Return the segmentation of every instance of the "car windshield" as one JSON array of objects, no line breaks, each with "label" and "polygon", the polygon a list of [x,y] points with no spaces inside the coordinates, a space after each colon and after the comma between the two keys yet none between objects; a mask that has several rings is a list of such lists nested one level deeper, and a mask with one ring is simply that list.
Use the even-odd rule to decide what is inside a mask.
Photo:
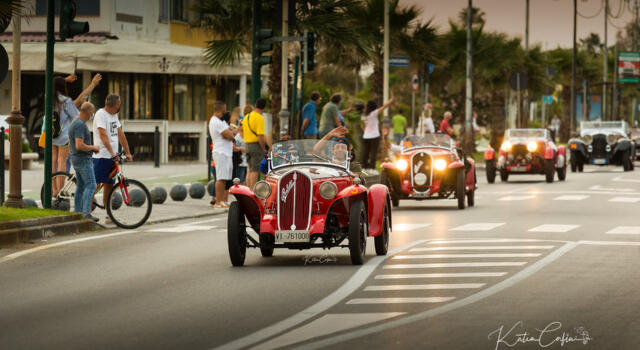
[{"label": "car windshield", "polygon": [[449,148],[453,148],[453,141],[449,135],[445,134],[427,134],[423,136],[407,136],[403,141],[403,148],[405,149],[422,146],[435,146]]},{"label": "car windshield", "polygon": [[509,129],[507,132],[507,138],[510,139],[548,139],[548,130],[544,129]]},{"label": "car windshield", "polygon": [[327,142],[315,140],[291,140],[274,144],[270,156],[272,168],[298,163],[323,163],[336,165],[347,168],[349,159],[348,154],[349,153],[348,146],[344,143],[332,141]]},{"label": "car windshield", "polygon": [[624,121],[593,121],[589,122],[583,121],[580,125],[580,132],[582,136],[593,133],[594,131],[598,131],[611,132],[619,134],[627,134],[628,128],[628,124]]}]

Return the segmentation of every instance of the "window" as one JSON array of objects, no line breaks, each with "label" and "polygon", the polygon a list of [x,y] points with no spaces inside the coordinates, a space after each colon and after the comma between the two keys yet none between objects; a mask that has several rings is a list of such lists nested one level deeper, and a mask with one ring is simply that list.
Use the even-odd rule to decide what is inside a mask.
[{"label": "window", "polygon": [[170,0],[159,0],[159,22],[164,23],[165,23],[169,21],[170,4]]},{"label": "window", "polygon": [[[78,16],[89,16],[100,15],[100,0],[82,0],[80,1],[76,1],[76,11]],[[36,15],[47,15],[47,0],[36,0]],[[55,1],[55,14],[59,16],[60,1]]]},{"label": "window", "polygon": [[188,1],[184,0],[171,0],[171,20],[184,22],[188,22],[187,12],[188,14]]},{"label": "window", "polygon": [[191,76],[179,75],[174,78],[173,91],[174,111],[173,120],[206,120],[206,85],[205,77],[201,76]]}]

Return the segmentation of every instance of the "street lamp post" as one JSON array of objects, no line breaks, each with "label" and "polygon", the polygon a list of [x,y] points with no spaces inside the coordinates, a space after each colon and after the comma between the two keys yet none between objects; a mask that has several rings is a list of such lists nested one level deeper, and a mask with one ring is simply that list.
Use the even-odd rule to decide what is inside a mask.
[{"label": "street lamp post", "polygon": [[570,128],[570,132],[572,132],[576,126],[575,94],[576,72],[576,59],[577,51],[576,44],[577,14],[577,0],[574,0],[573,32],[573,38],[572,69],[571,82],[570,109],[571,113]]},{"label": "street lamp post", "polygon": [[473,141],[472,126],[472,56],[472,0],[468,0],[467,25],[467,41],[466,74],[466,88],[465,111],[465,133],[464,138],[466,142],[464,142],[465,151],[469,152],[473,150],[472,143]]}]

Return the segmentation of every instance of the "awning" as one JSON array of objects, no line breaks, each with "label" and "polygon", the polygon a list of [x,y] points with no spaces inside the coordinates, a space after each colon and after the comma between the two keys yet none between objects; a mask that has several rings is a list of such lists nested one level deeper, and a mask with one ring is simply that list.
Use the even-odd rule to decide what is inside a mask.
[{"label": "awning", "polygon": [[[161,42],[156,43],[141,41],[114,39],[106,39],[98,42],[60,42],[55,44],[54,55],[54,72],[70,74],[80,70],[103,72],[173,74],[235,76],[251,74],[250,57],[247,55],[233,65],[213,69],[205,60],[202,48]],[[46,62],[46,43],[40,42],[23,42],[21,46],[21,71],[44,71]],[[11,61],[12,43],[2,43],[9,55],[9,67],[11,67]]]}]

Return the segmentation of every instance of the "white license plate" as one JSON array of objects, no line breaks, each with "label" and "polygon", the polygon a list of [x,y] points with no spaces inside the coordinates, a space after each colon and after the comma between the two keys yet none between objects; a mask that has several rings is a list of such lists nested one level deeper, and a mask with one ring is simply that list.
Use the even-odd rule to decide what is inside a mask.
[{"label": "white license plate", "polygon": [[594,159],[594,164],[606,164],[606,159]]},{"label": "white license plate", "polygon": [[310,241],[310,236],[309,231],[301,230],[297,230],[293,231],[275,231],[275,243],[289,243],[302,242],[306,243]]},{"label": "white license plate", "polygon": [[412,195],[412,197],[417,198],[425,198],[430,196],[429,190],[425,192],[414,192]]},{"label": "white license plate", "polygon": [[515,172],[525,172],[527,171],[527,167],[519,166],[515,166],[510,168],[510,171]]}]

